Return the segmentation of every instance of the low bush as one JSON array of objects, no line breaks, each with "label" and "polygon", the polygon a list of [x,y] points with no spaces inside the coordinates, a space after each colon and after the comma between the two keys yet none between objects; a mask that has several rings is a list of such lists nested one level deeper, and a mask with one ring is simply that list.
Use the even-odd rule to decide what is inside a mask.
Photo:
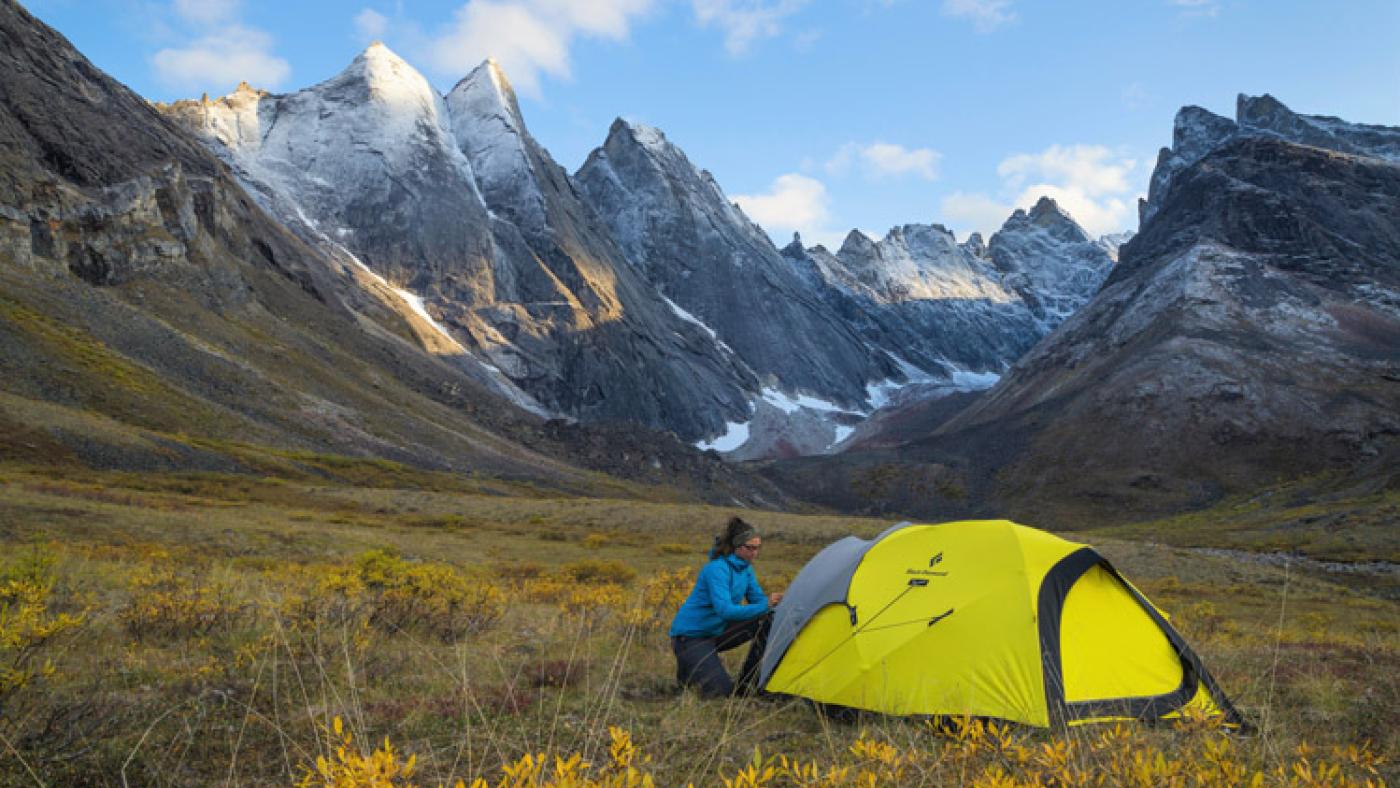
[{"label": "low bush", "polygon": [[119,620],[134,637],[194,638],[202,637],[217,629],[226,631],[232,628],[245,611],[245,607],[236,603],[227,588],[214,585],[193,572],[183,571],[172,562],[141,565],[131,573],[128,583],[130,595],[128,603],[119,613]]},{"label": "low bush", "polygon": [[636,570],[619,560],[599,560],[589,559],[564,564],[560,571],[563,576],[577,583],[586,584],[602,584],[627,585],[636,578]]},{"label": "low bush", "polygon": [[505,611],[505,595],[497,585],[485,580],[467,577],[446,564],[426,562],[409,562],[387,551],[373,550],[359,555],[349,577],[339,583],[346,595],[363,594],[370,623],[390,632],[415,628],[430,632],[446,642],[484,631],[499,621]]},{"label": "low bush", "polygon": [[0,711],[4,710],[7,698],[30,686],[35,680],[52,676],[55,670],[53,663],[41,658],[55,641],[84,624],[85,614],[55,613],[51,608],[52,580],[46,572],[37,576],[22,572],[20,579],[0,579]]}]

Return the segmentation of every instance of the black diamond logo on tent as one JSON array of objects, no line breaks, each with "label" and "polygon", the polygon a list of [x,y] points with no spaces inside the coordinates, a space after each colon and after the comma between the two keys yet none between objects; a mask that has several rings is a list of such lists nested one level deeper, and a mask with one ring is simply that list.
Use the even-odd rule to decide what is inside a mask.
[{"label": "black diamond logo on tent", "polygon": [[941,552],[931,558],[928,565],[930,569],[943,561],[943,553]]}]

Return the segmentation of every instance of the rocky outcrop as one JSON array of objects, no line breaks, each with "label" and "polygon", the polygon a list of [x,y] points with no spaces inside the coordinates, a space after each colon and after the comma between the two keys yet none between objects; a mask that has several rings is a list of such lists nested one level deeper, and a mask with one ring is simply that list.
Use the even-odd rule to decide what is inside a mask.
[{"label": "rocky outcrop", "polygon": [[1112,267],[1120,238],[1091,241],[1079,226],[1051,200],[1043,199],[1029,213],[1018,209],[986,245],[978,234],[959,245],[950,231],[938,225],[907,225],[893,229],[879,242],[853,230],[835,255],[820,247],[804,249],[797,238],[782,253],[822,286],[829,309],[856,327],[865,339],[900,360],[905,377],[880,402],[881,409],[871,421],[847,424],[835,449],[897,445],[913,435],[924,435],[948,416],[948,408],[935,402],[956,394],[985,389],[1051,329],[1090,299]]},{"label": "rocky outcrop", "polygon": [[712,329],[766,384],[792,393],[804,392],[852,409],[865,404],[867,383],[897,374],[897,368],[884,354],[874,353],[851,327],[825,309],[818,295],[780,255],[765,233],[728,200],[712,177],[697,168],[655,128],[619,120],[614,123],[603,146],[593,152],[574,178],[633,266],[665,296]]},{"label": "rocky outcrop", "polygon": [[280,217],[323,246],[343,246],[372,270],[419,298],[461,345],[463,355],[500,372],[548,411],[597,422],[626,420],[669,429],[691,440],[718,431],[727,419],[747,414],[749,392],[757,389],[755,377],[700,328],[675,313],[627,267],[603,225],[577,197],[567,175],[529,135],[508,82],[493,61],[467,75],[444,99],[420,74],[381,44],[374,44],[333,80],[283,97],[244,89],[214,102],[179,102],[166,110],[206,138]]},{"label": "rocky outcrop", "polygon": [[[619,489],[585,465],[727,503],[782,500],[769,486],[749,484],[742,472],[639,425],[604,436],[584,426],[545,423],[499,397],[455,361],[464,351],[401,291],[368,272],[341,246],[325,242],[339,222],[366,208],[352,196],[319,191],[318,214],[285,225],[263,208],[287,208],[264,192],[255,199],[244,190],[251,162],[290,178],[285,161],[228,158],[241,169],[232,171],[179,125],[97,70],[59,36],[8,0],[0,0],[0,395],[0,459],[139,470],[208,470],[281,474],[336,474],[340,468],[397,473],[385,459],[423,469],[468,472],[478,479],[516,479],[558,490]],[[285,155],[302,150],[309,140],[283,138],[263,121],[292,119],[264,103],[268,97],[244,86],[222,109],[200,103],[185,107],[234,144]],[[409,106],[416,122],[396,132],[411,163],[466,172],[467,160],[444,135],[417,122],[442,108],[404,93],[375,93],[353,79],[334,81],[335,91],[367,90],[368,102]],[[430,211],[428,185],[410,180],[391,185],[407,210]],[[445,230],[426,233],[420,251],[482,248]],[[341,164],[370,180],[387,171],[347,153]],[[348,139],[367,129],[350,122]],[[603,442],[606,454],[584,449]]]},{"label": "rocky outcrop", "polygon": [[981,494],[1012,508],[1077,501],[1080,508],[1122,507],[1116,514],[1204,505],[1230,493],[1315,474],[1363,485],[1394,484],[1400,433],[1400,228],[1400,165],[1351,141],[1392,139],[1397,130],[1354,126],[1328,118],[1330,138],[1346,142],[1349,153],[1317,145],[1316,121],[1282,122],[1287,110],[1270,108],[1268,134],[1250,131],[1260,100],[1241,99],[1240,130],[1233,133],[1189,107],[1177,119],[1177,141],[1185,148],[1164,158],[1142,230],[1120,250],[1120,260],[1097,297],[1016,364],[998,385],[920,444],[918,451],[965,465]]},{"label": "rocky outcrop", "polygon": [[918,380],[952,388],[984,388],[1041,336],[1021,296],[1003,285],[1001,274],[987,261],[958,246],[952,233],[940,226],[911,224],[894,228],[879,242],[853,230],[834,255],[822,247],[806,249],[790,245],[782,253],[822,282],[828,307],[856,327],[867,341],[902,362],[901,381]]},{"label": "rocky outcrop", "polygon": [[[855,232],[836,254],[796,245],[783,252],[657,129],[619,121],[573,179],[531,138],[508,80],[494,61],[485,62],[442,97],[415,70],[377,43],[332,80],[287,96],[272,95],[244,86],[223,99],[179,102],[164,111],[202,136],[267,208],[308,243],[359,268],[405,300],[439,335],[432,338],[460,369],[528,410],[595,422],[628,421],[666,429],[704,448],[723,448],[736,458],[828,451],[894,387],[920,382],[936,391],[985,387],[1059,319],[1087,297],[1110,258],[1053,206],[1014,218],[984,249],[980,239],[963,247],[940,225],[904,225],[877,242]],[[767,407],[765,401],[801,402],[793,409]]]},{"label": "rocky outcrop", "polygon": [[1049,197],[1042,197],[1029,212],[1017,209],[992,238],[988,246],[988,253],[996,269],[1002,273],[1004,286],[1020,295],[1047,333],[1086,303],[1097,291],[1113,266],[1117,248],[1114,242],[1095,241]]}]

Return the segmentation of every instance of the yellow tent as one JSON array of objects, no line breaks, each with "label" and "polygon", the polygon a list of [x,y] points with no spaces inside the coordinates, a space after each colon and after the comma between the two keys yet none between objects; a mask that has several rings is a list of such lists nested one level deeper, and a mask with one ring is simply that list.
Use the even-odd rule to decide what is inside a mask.
[{"label": "yellow tent", "polygon": [[929,525],[900,524],[870,541],[849,537],[826,547],[798,574],[777,610],[759,680],[765,689],[833,705],[900,715],[962,715],[997,718],[1045,727],[1128,719],[1170,719],[1191,708],[1242,726],[1240,716],[1166,617],[1092,548],[1007,521],[972,521]]}]

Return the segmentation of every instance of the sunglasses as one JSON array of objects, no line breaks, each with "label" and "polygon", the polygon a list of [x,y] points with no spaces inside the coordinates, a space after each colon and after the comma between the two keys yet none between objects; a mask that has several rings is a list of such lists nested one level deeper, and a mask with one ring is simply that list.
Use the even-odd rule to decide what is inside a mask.
[{"label": "sunglasses", "polygon": [[760,549],[762,545],[761,543],[753,544],[746,544],[740,545],[739,548],[746,549],[752,551],[756,551]]}]

